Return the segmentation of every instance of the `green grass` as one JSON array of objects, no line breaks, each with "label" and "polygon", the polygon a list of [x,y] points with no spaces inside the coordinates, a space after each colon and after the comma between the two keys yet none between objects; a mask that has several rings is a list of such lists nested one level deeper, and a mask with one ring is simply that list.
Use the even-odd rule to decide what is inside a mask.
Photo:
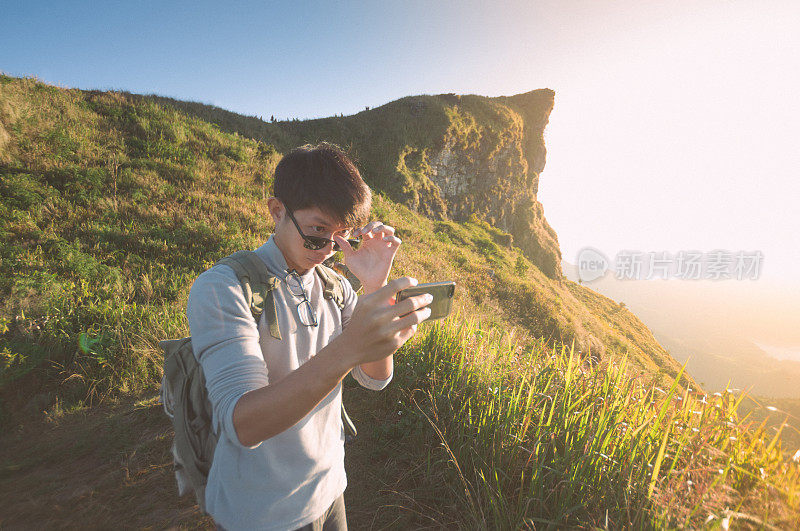
[{"label": "green grass", "polygon": [[[3,77],[0,86],[0,125],[10,133],[0,154],[0,227],[6,242],[0,253],[0,416],[21,410],[33,395],[94,403],[104,397],[152,388],[159,382],[161,361],[157,340],[186,334],[185,303],[193,279],[218,259],[242,248],[255,248],[268,238],[272,222],[263,199],[269,191],[272,170],[281,153],[275,146],[221,132],[218,127],[146,98],[132,98],[122,94],[56,89],[32,80]],[[464,222],[431,220],[377,192],[372,214],[397,228],[405,244],[396,261],[395,275],[410,274],[424,280],[455,279],[459,284],[458,308],[553,343],[574,341],[583,357],[613,355],[628,351],[640,370],[674,375],[679,368],[632,314],[622,320],[608,300],[572,283],[551,281],[515,244],[512,236],[476,216]],[[475,132],[479,127],[500,135],[510,115],[500,107],[482,111],[486,98],[429,97],[425,109],[439,116],[456,101],[465,109],[454,123],[464,138],[480,143]],[[396,108],[410,103],[402,100],[367,114],[396,118]],[[77,347],[82,334],[94,342],[91,349]],[[311,124],[295,121],[293,128],[314,130]],[[415,141],[433,141],[414,132]],[[331,123],[317,121],[323,132]]]},{"label": "green grass", "polygon": [[[147,101],[133,106],[119,95],[50,88],[33,80],[15,80],[6,77],[0,87],[0,117],[3,130],[11,132],[0,155],[0,217],[4,244],[0,253],[0,399],[0,412],[7,417],[35,394],[47,394],[51,400],[96,402],[107,396],[150,389],[160,380],[162,358],[156,347],[158,339],[185,334],[186,324],[181,306],[196,275],[218,258],[238,249],[257,246],[268,231],[266,207],[250,197],[264,189],[263,175],[277,154],[253,141],[222,133],[216,127]],[[82,333],[93,341],[91,349],[77,348]]]},{"label": "green grass", "polygon": [[[456,506],[441,505],[440,524],[463,527],[604,526],[616,527],[702,525],[709,514],[718,520],[729,510],[780,524],[797,517],[797,471],[772,441],[774,425],[749,428],[736,418],[731,396],[708,397],[705,405],[685,388],[695,385],[634,315],[614,302],[572,282],[550,278],[510,234],[476,215],[460,221],[423,217],[414,201],[403,205],[378,188],[371,215],[397,228],[403,243],[392,274],[416,276],[420,281],[457,280],[456,317],[446,326],[429,325],[399,357],[409,370],[397,370],[397,382],[378,400],[386,410],[401,401],[402,420],[379,427],[404,446],[415,465],[408,478],[430,488],[407,487],[422,499],[445,491]],[[0,296],[0,424],[11,427],[42,407],[52,412],[101,403],[111,397],[157,391],[163,358],[156,341],[188,334],[184,305],[193,280],[217,260],[237,250],[261,246],[273,228],[265,203],[275,162],[291,143],[312,133],[336,141],[335,129],[364,127],[355,136],[369,133],[368,120],[389,125],[402,107],[419,100],[400,100],[352,120],[282,123],[270,141],[244,138],[169,106],[123,94],[57,89],[29,79],[0,78]],[[496,141],[530,109],[515,113],[480,98],[444,96],[422,98],[431,119],[456,128],[460,143],[479,153],[491,153]],[[403,129],[386,130],[377,144],[403,153],[408,178],[420,185],[438,137],[429,128]],[[395,171],[398,162],[391,154],[384,163]]]},{"label": "green grass", "polygon": [[384,400],[384,408],[402,419],[381,436],[395,438],[401,452],[409,452],[408,461],[424,463],[406,483],[415,485],[420,498],[457,500],[450,510],[436,516],[439,525],[449,528],[476,529],[569,528],[682,528],[719,527],[724,519],[732,517],[738,527],[760,527],[764,521],[779,528],[791,528],[800,519],[800,465],[781,449],[778,429],[766,429],[736,415],[742,397],[729,392],[708,395],[682,385],[677,378],[666,388],[629,378],[625,360],[590,367],[582,364],[573,349],[549,348],[538,342],[526,343],[493,327],[457,315],[443,322],[423,326],[420,333],[399,353],[398,384]]}]

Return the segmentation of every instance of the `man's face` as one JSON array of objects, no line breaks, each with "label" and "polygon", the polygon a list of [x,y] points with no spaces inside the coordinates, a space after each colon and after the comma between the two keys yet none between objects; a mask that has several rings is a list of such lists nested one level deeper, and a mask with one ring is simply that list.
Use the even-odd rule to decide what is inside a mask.
[{"label": "man's face", "polygon": [[[270,210],[275,221],[275,239],[287,262],[290,269],[295,269],[298,273],[302,274],[319,264],[334,254],[332,242],[318,250],[307,249],[304,245],[304,240],[297,228],[290,218],[285,207],[279,200],[275,199],[277,204],[270,203]],[[294,218],[305,236],[316,236],[329,239],[335,234],[347,238],[351,232],[350,227],[345,227],[338,223],[316,206],[304,209],[293,211]]]}]

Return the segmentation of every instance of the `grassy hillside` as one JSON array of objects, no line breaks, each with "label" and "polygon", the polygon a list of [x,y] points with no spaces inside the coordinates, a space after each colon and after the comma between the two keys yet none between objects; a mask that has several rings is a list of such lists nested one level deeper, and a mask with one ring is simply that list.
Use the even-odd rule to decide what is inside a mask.
[{"label": "grassy hillside", "polygon": [[481,219],[512,234],[516,243],[547,277],[561,278],[561,256],[556,234],[545,219],[542,206],[537,199],[539,176],[544,167],[546,153],[543,132],[554,104],[554,91],[542,89],[510,97],[489,98],[473,95],[410,96],[352,115],[301,121],[264,122],[253,117],[241,116],[215,107],[154,96],[128,96],[139,101],[152,101],[179,109],[191,115],[216,124],[224,131],[241,135],[274,146],[282,152],[307,142],[332,141],[347,147],[357,162],[367,183],[394,201],[433,219],[465,221],[471,218]]},{"label": "grassy hillside", "polygon": [[[707,397],[677,385],[662,388],[628,377],[623,363],[584,367],[565,349],[546,349],[458,314],[443,323],[422,326],[419,333],[398,353],[394,384],[377,395],[346,380],[345,400],[361,434],[347,450],[348,489],[345,494],[351,528],[378,529],[689,528],[720,529],[727,521],[735,528],[795,529],[799,517],[800,464],[783,455],[774,430],[748,424],[736,415],[737,398],[730,392]],[[10,526],[72,527],[79,521],[87,527],[104,528],[117,524],[121,514],[131,527],[208,527],[211,520],[200,516],[191,500],[175,498],[170,456],[171,430],[155,394],[137,400],[69,412],[51,411],[43,422],[0,436],[0,444],[9,451],[0,459],[0,521]],[[73,457],[64,461],[63,450]]]},{"label": "grassy hillside", "polygon": [[[0,158],[3,245],[0,284],[3,295],[0,324],[4,368],[0,381],[3,401],[16,403],[41,394],[40,400],[69,400],[144,389],[157,381],[161,361],[155,344],[159,338],[178,336],[186,331],[184,309],[189,287],[196,276],[218,259],[240,248],[255,248],[267,238],[272,224],[263,199],[268,192],[272,169],[280,155],[279,148],[222,132],[215,126],[152,102],[117,94],[58,89],[32,80],[0,78],[0,112],[3,143]],[[463,222],[430,219],[379,195],[375,200],[374,215],[398,228],[405,242],[394,274],[412,274],[423,280],[453,278],[459,282],[458,308],[500,326],[517,326],[522,334],[547,343],[575,341],[578,352],[598,358],[630,352],[633,365],[643,372],[674,376],[679,368],[633,315],[605,298],[575,284],[550,280],[513,245],[509,235],[479,220]]]},{"label": "grassy hillside", "polygon": [[[457,316],[441,327],[432,325],[400,354],[395,385],[377,400],[378,412],[354,405],[362,420],[372,413],[385,460],[399,447],[411,469],[395,487],[433,507],[445,486],[452,504],[437,506],[439,524],[458,527],[518,527],[546,521],[559,525],[602,525],[607,510],[611,527],[679,522],[702,523],[712,509],[720,522],[728,512],[748,512],[781,524],[798,515],[798,469],[768,429],[749,429],[738,421],[729,399],[703,401],[686,388],[694,386],[636,317],[614,302],[572,282],[550,279],[515,246],[510,235],[477,218],[461,222],[426,217],[380,193],[375,199],[373,216],[397,227],[403,242],[394,275],[412,274],[422,281],[454,279],[458,282]],[[255,248],[266,240],[272,226],[263,198],[268,194],[272,168],[286,147],[222,132],[219,127],[154,101],[120,94],[59,89],[29,79],[0,77],[0,232],[4,243],[0,257],[0,388],[4,426],[15,425],[43,409],[52,417],[118,396],[152,396],[157,389],[162,359],[156,341],[188,334],[184,311],[189,289],[196,276],[220,258],[242,248]],[[39,458],[21,464],[8,456],[0,478],[17,478]],[[766,499],[769,514],[754,510]]]},{"label": "grassy hillside", "polygon": [[383,421],[376,430],[397,461],[392,469],[410,471],[387,479],[387,489],[405,495],[412,511],[386,514],[386,518],[401,518],[398,528],[521,529],[548,528],[721,528],[732,522],[736,528],[795,528],[800,520],[800,454],[787,455],[781,449],[778,430],[738,418],[737,409],[742,398],[728,392],[707,395],[674,383],[664,389],[629,376],[625,361],[584,368],[569,349],[525,346],[514,336],[458,316],[448,322],[426,328],[400,353],[407,366],[398,372],[399,382],[379,398]]}]

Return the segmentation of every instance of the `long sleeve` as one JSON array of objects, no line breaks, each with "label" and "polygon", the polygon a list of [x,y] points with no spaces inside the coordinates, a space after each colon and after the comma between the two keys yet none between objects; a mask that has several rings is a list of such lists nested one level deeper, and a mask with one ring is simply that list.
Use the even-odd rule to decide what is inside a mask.
[{"label": "long sleeve", "polygon": [[187,316],[191,333],[193,351],[203,369],[213,414],[213,425],[216,433],[226,436],[239,449],[257,448],[261,443],[250,446],[241,445],[233,424],[233,411],[237,402],[245,393],[268,385],[268,373],[260,345],[257,325],[247,305],[239,282],[232,268],[220,265],[201,274],[191,287],[187,305]]},{"label": "long sleeve", "polygon": [[[350,373],[357,382],[364,388],[377,391],[383,389],[389,385],[393,377],[393,371],[386,380],[382,380],[374,379],[369,376],[357,365]],[[345,298],[345,305],[342,314],[342,328],[346,328],[350,320],[358,299],[357,295],[348,281],[344,278],[343,283]]]},{"label": "long sleeve", "polygon": [[392,379],[393,373],[385,380],[380,380],[372,378],[363,371],[360,366],[356,366],[351,372],[351,374],[356,381],[363,387],[375,391],[381,390],[388,386]]}]

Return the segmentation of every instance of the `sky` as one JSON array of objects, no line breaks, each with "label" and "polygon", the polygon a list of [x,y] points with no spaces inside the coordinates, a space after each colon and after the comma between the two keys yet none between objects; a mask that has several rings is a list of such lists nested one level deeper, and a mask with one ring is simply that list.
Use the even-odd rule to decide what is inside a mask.
[{"label": "sky", "polygon": [[538,191],[546,216],[558,234],[565,260],[573,261],[581,248],[592,246],[611,258],[623,250],[677,253],[682,250],[763,252],[762,280],[800,285],[800,213],[800,97],[800,1],[685,1],[419,2],[48,2],[4,0],[0,4],[0,70],[13,76],[33,76],[58,86],[149,93],[208,103],[247,115],[301,119],[353,113],[409,95],[450,93],[500,96],[547,88],[555,90],[555,106],[545,133],[548,156]]}]

